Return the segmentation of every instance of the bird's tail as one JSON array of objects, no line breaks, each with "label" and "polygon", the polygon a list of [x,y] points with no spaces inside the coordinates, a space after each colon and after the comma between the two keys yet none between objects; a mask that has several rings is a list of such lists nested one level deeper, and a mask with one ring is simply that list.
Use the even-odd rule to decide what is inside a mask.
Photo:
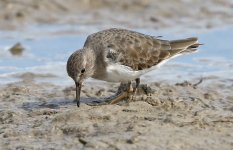
[{"label": "bird's tail", "polygon": [[198,43],[198,38],[194,37],[190,37],[192,38],[189,38],[177,40],[170,41],[171,49],[178,52],[175,53],[189,53],[196,52],[198,47],[203,44]]}]

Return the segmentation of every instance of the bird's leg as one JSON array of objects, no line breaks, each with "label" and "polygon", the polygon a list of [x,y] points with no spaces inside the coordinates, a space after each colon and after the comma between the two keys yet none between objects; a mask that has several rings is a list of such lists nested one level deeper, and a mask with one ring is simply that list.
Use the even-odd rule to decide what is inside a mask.
[{"label": "bird's leg", "polygon": [[123,100],[125,99],[123,98],[129,98],[130,96],[133,92],[133,88],[131,82],[132,81],[129,81],[127,86],[127,90],[122,92],[119,96],[112,100],[110,104],[115,104]]},{"label": "bird's leg", "polygon": [[133,87],[133,94],[131,98],[131,100],[135,99],[138,89],[140,82],[140,78],[136,78],[135,80],[136,84],[134,89]]},{"label": "bird's leg", "polygon": [[132,86],[131,81],[129,81],[128,84],[127,90],[128,94],[134,93],[133,92],[134,90]]},{"label": "bird's leg", "polygon": [[136,84],[135,88],[133,89],[133,93],[136,94],[140,83],[140,78],[136,78],[135,80]]}]

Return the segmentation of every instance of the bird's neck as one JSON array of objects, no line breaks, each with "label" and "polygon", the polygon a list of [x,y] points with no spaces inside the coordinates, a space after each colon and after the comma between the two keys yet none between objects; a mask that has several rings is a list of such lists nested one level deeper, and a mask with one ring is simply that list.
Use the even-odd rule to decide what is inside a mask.
[{"label": "bird's neck", "polygon": [[82,52],[84,53],[85,66],[87,69],[88,76],[92,76],[95,72],[96,68],[95,70],[96,66],[96,57],[93,50],[91,49],[86,49]]},{"label": "bird's neck", "polygon": [[98,49],[94,50],[96,49],[89,49],[85,51],[87,52],[86,56],[90,56],[86,59],[87,61],[87,65],[88,63],[91,68],[92,66],[93,74],[92,73],[91,77],[96,78],[96,76],[102,76],[104,75],[106,71],[105,71],[107,66],[106,61],[105,55],[104,51],[102,51]]}]

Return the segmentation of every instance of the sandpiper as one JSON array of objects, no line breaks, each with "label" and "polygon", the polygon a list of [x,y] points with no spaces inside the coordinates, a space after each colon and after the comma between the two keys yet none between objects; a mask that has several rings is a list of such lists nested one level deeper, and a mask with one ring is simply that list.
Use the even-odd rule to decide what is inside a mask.
[{"label": "sandpiper", "polygon": [[[76,51],[69,57],[67,64],[67,71],[69,76],[74,80],[76,87],[76,98],[78,108],[80,103],[80,94],[83,81],[88,78],[91,77],[95,79],[102,80],[109,82],[113,82],[128,83],[128,90],[124,92],[121,96],[117,97],[110,102],[113,104],[119,102],[122,98],[131,94],[135,93],[140,83],[140,77],[144,74],[157,68],[167,61],[177,56],[196,51],[199,45],[197,37],[193,37],[184,39],[168,41],[169,40],[163,40],[158,37],[143,34],[138,32],[122,29],[112,28],[95,33],[88,36],[85,43],[83,48]],[[131,83],[134,79],[136,82],[136,87],[132,89],[132,85]]]}]

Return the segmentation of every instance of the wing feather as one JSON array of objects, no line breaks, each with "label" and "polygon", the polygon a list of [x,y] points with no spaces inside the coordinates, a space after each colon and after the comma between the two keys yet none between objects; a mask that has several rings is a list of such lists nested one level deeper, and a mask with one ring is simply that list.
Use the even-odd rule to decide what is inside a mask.
[{"label": "wing feather", "polygon": [[[106,56],[107,61],[110,61],[115,63],[119,63],[126,66],[130,67],[135,70],[141,70],[152,67],[169,58],[184,51],[186,47],[187,48],[191,48],[189,47],[193,45],[198,43],[196,38],[192,38],[181,40],[172,41],[162,40],[155,37],[143,34],[136,32],[123,29],[110,29],[98,32],[89,36],[88,37],[83,47],[90,47],[99,53]],[[101,53],[104,52],[104,54]]]}]

